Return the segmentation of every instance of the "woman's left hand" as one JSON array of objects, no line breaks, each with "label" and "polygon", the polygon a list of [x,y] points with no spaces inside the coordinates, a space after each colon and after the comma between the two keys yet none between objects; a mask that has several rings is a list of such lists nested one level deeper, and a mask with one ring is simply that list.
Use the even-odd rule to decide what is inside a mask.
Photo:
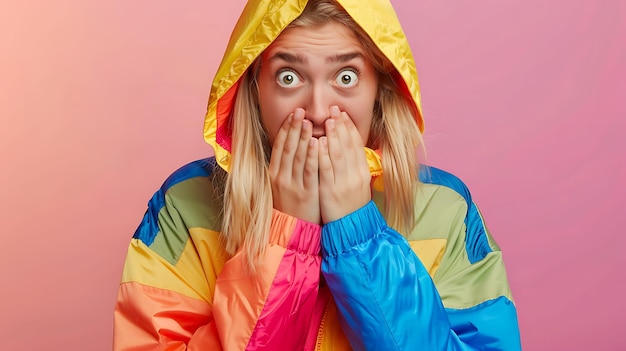
[{"label": "woman's left hand", "polygon": [[319,174],[320,180],[319,187],[321,216],[324,224],[338,219],[361,208],[371,200],[371,190],[370,186],[371,176],[364,150],[364,143],[356,127],[346,112],[341,111],[334,105],[330,110],[331,117],[325,121],[326,136],[320,138],[319,153]]}]

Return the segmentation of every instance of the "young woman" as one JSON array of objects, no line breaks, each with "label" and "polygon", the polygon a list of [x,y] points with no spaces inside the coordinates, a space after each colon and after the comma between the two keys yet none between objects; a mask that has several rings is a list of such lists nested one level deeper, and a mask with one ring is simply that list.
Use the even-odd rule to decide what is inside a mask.
[{"label": "young woman", "polygon": [[205,125],[205,138],[215,151],[215,157],[192,162],[173,173],[155,195],[130,245],[115,310],[114,350],[520,350],[517,319],[501,255],[466,187],[454,175],[417,163],[423,126],[417,78],[412,54],[390,2],[383,0],[311,0],[263,1],[249,1],[240,18],[213,83]]}]

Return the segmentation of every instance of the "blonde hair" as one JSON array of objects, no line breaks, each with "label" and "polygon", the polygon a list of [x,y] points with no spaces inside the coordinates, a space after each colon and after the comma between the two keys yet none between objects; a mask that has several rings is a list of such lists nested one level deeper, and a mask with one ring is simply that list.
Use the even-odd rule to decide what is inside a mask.
[{"label": "blonde hair", "polygon": [[[368,147],[382,149],[382,160],[384,192],[384,206],[383,213],[389,225],[404,235],[408,235],[414,225],[415,215],[414,207],[415,193],[418,183],[418,170],[417,149],[422,143],[422,137],[413,114],[416,110],[414,102],[405,92],[403,83],[391,63],[362,29],[334,0],[311,0],[306,6],[303,12],[289,27],[303,27],[319,25],[331,20],[344,24],[356,33],[379,74],[379,88]],[[234,108],[232,112],[232,141],[230,174],[225,175],[222,233],[227,254],[234,255],[238,250],[243,249],[252,270],[259,263],[269,239],[273,205],[271,187],[268,170],[270,145],[261,122],[256,102],[258,94],[255,77],[258,62],[251,66],[240,81]]]},{"label": "blonde hair", "polygon": [[224,200],[221,232],[226,253],[232,256],[242,247],[252,272],[259,261],[269,240],[270,227],[272,216],[273,201],[268,169],[269,159],[269,146],[256,104],[256,83],[250,71],[241,78],[231,117],[232,129],[231,162],[230,171],[227,175],[223,169],[218,168],[218,186],[223,187]]}]

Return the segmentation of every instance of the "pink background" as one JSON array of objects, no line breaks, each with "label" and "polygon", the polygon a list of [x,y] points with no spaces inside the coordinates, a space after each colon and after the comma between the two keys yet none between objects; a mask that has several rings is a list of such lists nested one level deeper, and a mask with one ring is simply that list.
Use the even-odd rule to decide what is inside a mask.
[{"label": "pink background", "polygon": [[[1,239],[0,337],[4,350],[110,350],[113,306],[127,245],[153,192],[171,171],[187,162],[210,154],[200,131],[210,84],[243,1],[43,1],[5,1],[0,12],[0,192]],[[525,350],[616,350],[626,348],[622,330],[626,323],[624,227],[626,212],[625,160],[626,94],[626,6],[622,0],[444,1],[394,0],[413,47],[422,84],[429,162],[458,174],[468,183],[504,253],[518,310]]]}]

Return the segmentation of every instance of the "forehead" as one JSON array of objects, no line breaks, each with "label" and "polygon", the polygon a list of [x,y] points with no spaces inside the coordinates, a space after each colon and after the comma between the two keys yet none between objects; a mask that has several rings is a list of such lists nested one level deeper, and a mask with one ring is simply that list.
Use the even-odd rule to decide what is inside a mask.
[{"label": "forehead", "polygon": [[322,25],[300,27],[293,27],[285,29],[271,45],[267,48],[263,54],[264,58],[269,58],[283,52],[295,55],[302,54],[309,54],[322,57],[326,57],[349,52],[354,52],[363,53],[364,49],[362,44],[355,33],[343,24],[334,21],[330,21]]}]

